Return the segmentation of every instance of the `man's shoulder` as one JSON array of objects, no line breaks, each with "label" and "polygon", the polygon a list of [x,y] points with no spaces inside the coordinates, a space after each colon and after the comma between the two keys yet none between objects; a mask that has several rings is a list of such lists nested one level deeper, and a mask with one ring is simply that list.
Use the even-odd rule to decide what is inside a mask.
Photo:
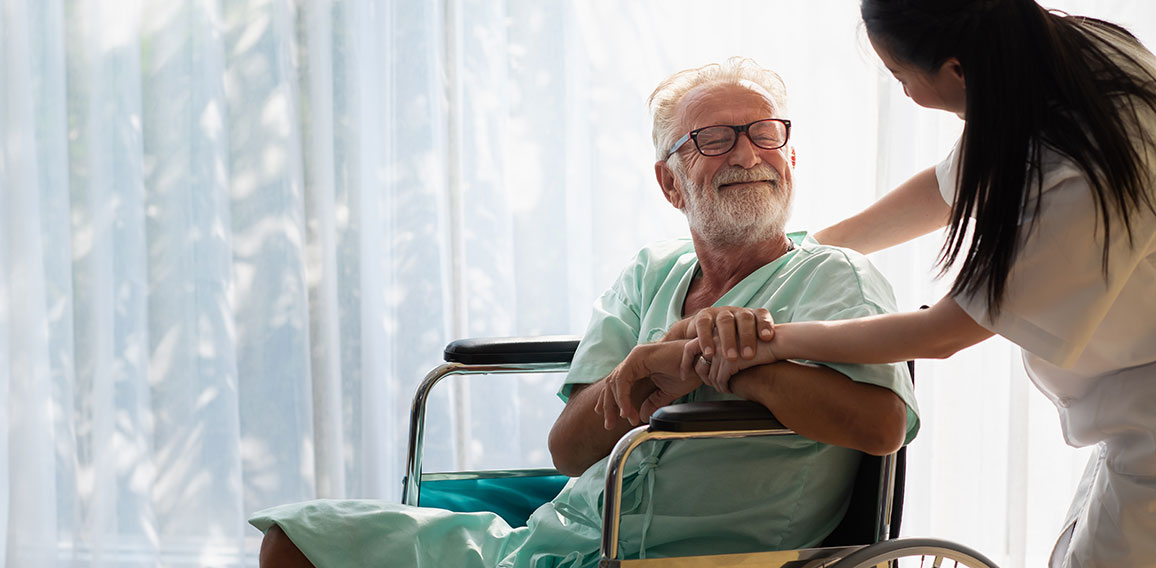
[{"label": "man's shoulder", "polygon": [[790,236],[800,250],[799,261],[831,268],[842,266],[854,271],[859,271],[864,269],[875,270],[873,266],[866,256],[852,249],[822,244],[806,233],[791,233]]},{"label": "man's shoulder", "polygon": [[854,250],[841,247],[821,244],[805,234],[804,238],[796,240],[799,249],[793,259],[788,278],[811,282],[823,282],[823,286],[807,288],[811,290],[822,290],[828,293],[841,293],[855,299],[857,303],[876,305],[887,311],[894,311],[894,293],[890,283],[865,255]]},{"label": "man's shoulder", "polygon": [[688,253],[693,253],[694,249],[693,242],[690,238],[682,237],[656,241],[651,242],[641,247],[637,255],[638,259],[645,259],[654,262],[660,262],[667,259],[674,261]]},{"label": "man's shoulder", "polygon": [[671,278],[677,278],[679,274],[693,264],[695,258],[693,243],[688,237],[650,242],[639,249],[631,260],[626,264],[615,283],[607,292],[618,295],[625,303],[633,305],[643,305],[662,284]]}]

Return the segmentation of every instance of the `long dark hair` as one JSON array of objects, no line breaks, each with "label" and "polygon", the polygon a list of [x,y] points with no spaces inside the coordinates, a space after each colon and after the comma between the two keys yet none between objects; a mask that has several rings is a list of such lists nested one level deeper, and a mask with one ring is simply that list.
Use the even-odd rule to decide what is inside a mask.
[{"label": "long dark hair", "polygon": [[[1033,192],[1043,188],[1042,149],[1049,148],[1070,159],[1088,177],[1097,211],[1097,226],[1103,237],[1103,269],[1106,275],[1111,237],[1114,213],[1120,214],[1130,245],[1132,241],[1131,214],[1141,206],[1156,211],[1149,184],[1152,167],[1147,158],[1154,146],[1153,133],[1139,131],[1141,112],[1156,113],[1156,76],[1134,54],[1144,47],[1124,28],[1104,21],[1047,11],[1031,0],[861,0],[861,13],[868,35],[896,59],[927,72],[935,72],[953,56],[960,62],[966,86],[966,121],[959,149],[961,160],[947,238],[937,260],[943,274],[964,254],[951,294],[985,294],[991,315],[998,315],[1009,272],[1023,231],[1033,229],[1037,214],[1024,230],[1019,224]],[[963,251],[972,214],[975,228],[969,245]],[[1040,200],[1036,198],[1034,213],[1039,214]]]}]

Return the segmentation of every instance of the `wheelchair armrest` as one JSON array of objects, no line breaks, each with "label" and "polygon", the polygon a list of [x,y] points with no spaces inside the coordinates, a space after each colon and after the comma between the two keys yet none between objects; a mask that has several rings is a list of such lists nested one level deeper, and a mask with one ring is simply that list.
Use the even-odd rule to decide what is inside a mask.
[{"label": "wheelchair armrest", "polygon": [[473,365],[522,364],[529,363],[567,363],[571,361],[579,343],[580,336],[572,335],[481,338],[456,339],[445,347],[444,361]]},{"label": "wheelchair armrest", "polygon": [[763,430],[780,429],[785,428],[767,408],[755,402],[743,400],[696,402],[670,405],[659,409],[651,416],[649,426],[651,431],[674,432],[705,432]]}]

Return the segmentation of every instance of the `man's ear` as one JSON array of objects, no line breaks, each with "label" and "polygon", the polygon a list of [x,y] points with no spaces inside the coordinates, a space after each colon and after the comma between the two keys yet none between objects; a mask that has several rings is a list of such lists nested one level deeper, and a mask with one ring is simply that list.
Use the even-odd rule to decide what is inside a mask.
[{"label": "man's ear", "polygon": [[789,157],[792,170],[796,168],[796,152],[793,146],[789,150]]},{"label": "man's ear", "polygon": [[655,163],[655,170],[656,178],[665,197],[676,209],[682,210],[685,205],[685,200],[676,178],[668,163],[664,160],[660,160]]}]

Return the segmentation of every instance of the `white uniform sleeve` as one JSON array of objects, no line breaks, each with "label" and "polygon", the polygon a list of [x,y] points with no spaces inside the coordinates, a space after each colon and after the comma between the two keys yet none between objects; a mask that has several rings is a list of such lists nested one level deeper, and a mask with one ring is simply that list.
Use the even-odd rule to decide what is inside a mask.
[{"label": "white uniform sleeve", "polygon": [[935,172],[940,192],[946,202],[950,205],[954,203],[958,168],[958,160],[960,140],[957,141],[945,159],[936,166]]},{"label": "white uniform sleeve", "polygon": [[[1041,359],[1062,368],[1074,365],[1139,263],[1143,261],[1152,242],[1155,227],[1149,215],[1138,215],[1133,235],[1136,246],[1130,246],[1121,222],[1113,223],[1110,256],[1106,274],[1103,268],[1103,235],[1097,224],[1097,212],[1087,178],[1072,164],[1053,155],[1045,156],[1042,189],[1037,195],[1040,202],[1039,217],[1032,227],[1035,199],[1029,200],[1021,217],[1020,248],[1011,268],[1000,313],[994,318],[982,293],[954,297],[960,306],[981,325],[1007,338]],[[957,151],[953,151],[936,169],[941,192],[951,203],[955,194]]]}]

